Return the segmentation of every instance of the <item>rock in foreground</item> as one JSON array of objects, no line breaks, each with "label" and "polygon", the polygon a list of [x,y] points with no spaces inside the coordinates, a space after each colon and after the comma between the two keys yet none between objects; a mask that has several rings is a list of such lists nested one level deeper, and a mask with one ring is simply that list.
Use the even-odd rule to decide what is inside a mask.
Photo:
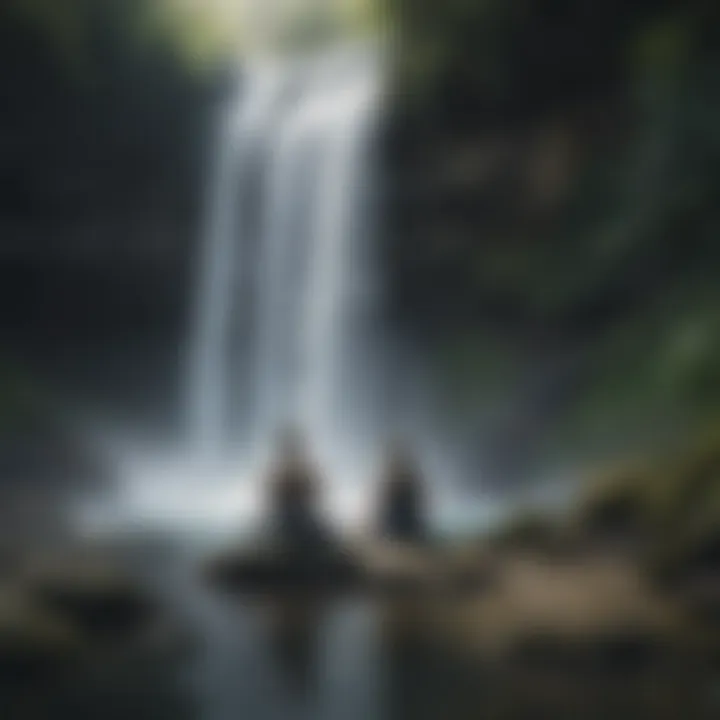
[{"label": "rock in foreground", "polygon": [[120,572],[100,564],[85,564],[49,563],[30,568],[26,571],[25,584],[39,606],[71,623],[85,639],[90,641],[132,637],[141,633],[155,620],[156,612],[155,603],[137,584]]},{"label": "rock in foreground", "polygon": [[29,683],[34,684],[59,671],[76,658],[80,647],[80,641],[72,626],[61,618],[37,606],[32,597],[13,588],[4,588],[0,594],[0,686],[15,686]]},{"label": "rock in foreground", "polygon": [[210,561],[205,569],[205,576],[211,586],[224,592],[265,593],[310,592],[331,593],[344,592],[359,587],[362,579],[361,567],[351,554],[338,547],[332,546],[312,551],[271,544],[263,547],[253,547],[231,551]]}]

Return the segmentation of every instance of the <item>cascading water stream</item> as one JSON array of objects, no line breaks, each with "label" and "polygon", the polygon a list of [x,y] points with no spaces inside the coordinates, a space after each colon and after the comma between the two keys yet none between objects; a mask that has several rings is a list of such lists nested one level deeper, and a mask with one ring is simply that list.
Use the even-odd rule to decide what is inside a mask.
[{"label": "cascading water stream", "polygon": [[[219,148],[200,283],[190,403],[193,437],[198,448],[219,458],[239,443],[224,443],[236,433],[230,418],[240,413],[253,448],[265,445],[280,426],[290,421],[300,425],[314,445],[327,455],[349,442],[342,435],[343,415],[353,415],[352,388],[343,387],[340,365],[348,354],[344,350],[357,309],[352,306],[352,275],[368,271],[352,262],[351,244],[368,240],[362,231],[361,200],[370,179],[363,158],[369,148],[378,107],[380,81],[375,60],[369,53],[329,56],[289,70],[250,71],[238,113],[235,100]],[[234,414],[230,406],[234,370],[230,363],[231,312],[238,291],[255,307],[247,345],[255,365],[250,384],[256,402]],[[248,208],[257,215],[254,222],[243,213],[239,200],[244,187],[260,185],[259,207]],[[238,265],[250,259],[255,263],[250,294],[237,283]],[[252,152],[261,153],[260,162],[248,162]]]},{"label": "cascading water stream", "polygon": [[214,159],[213,179],[210,186],[209,209],[201,250],[200,278],[194,338],[192,342],[193,360],[189,394],[192,435],[198,449],[205,454],[217,454],[221,452],[228,414],[227,402],[228,360],[226,353],[231,316],[234,281],[238,274],[233,270],[242,260],[244,229],[237,212],[236,204],[243,186],[247,179],[243,169],[272,112],[277,93],[278,79],[274,73],[267,71],[248,74],[247,87],[223,109],[222,123]]},{"label": "cascading water stream", "polygon": [[364,134],[369,106],[374,100],[374,89],[363,79],[358,87],[351,87],[332,110],[338,115],[331,115],[321,169],[322,175],[310,257],[311,271],[307,285],[305,319],[303,327],[303,370],[299,395],[301,415],[315,441],[330,444],[334,428],[344,426],[340,415],[339,398],[343,393],[339,372],[343,357],[342,346],[343,329],[353,325],[349,316],[349,277],[354,270],[348,261],[349,244],[354,238],[353,211],[357,209],[358,189],[362,184],[362,151],[367,140]]}]

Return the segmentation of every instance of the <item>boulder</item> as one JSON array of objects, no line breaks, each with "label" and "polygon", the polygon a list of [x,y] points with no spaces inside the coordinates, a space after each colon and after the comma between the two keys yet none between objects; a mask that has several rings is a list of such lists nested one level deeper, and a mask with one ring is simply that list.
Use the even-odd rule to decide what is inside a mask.
[{"label": "boulder", "polygon": [[333,544],[311,551],[301,546],[294,547],[282,544],[268,544],[232,549],[211,560],[204,569],[205,578],[211,586],[224,592],[257,594],[302,592],[321,593],[331,593],[343,592],[360,585],[362,574],[360,566],[351,553],[338,545]]},{"label": "boulder", "polygon": [[39,606],[68,622],[88,641],[127,640],[143,632],[156,618],[157,609],[152,599],[136,582],[117,569],[102,563],[41,562],[28,567],[24,574],[24,584]]},{"label": "boulder", "polygon": [[0,687],[33,684],[51,677],[60,672],[75,660],[81,648],[81,641],[74,627],[62,618],[35,603],[31,597],[15,588],[4,587],[0,592]]}]

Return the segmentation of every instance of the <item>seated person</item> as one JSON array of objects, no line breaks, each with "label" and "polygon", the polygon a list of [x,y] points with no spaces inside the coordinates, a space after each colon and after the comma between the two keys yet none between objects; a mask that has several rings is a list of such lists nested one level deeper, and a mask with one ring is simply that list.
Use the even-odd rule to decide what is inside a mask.
[{"label": "seated person", "polygon": [[270,473],[270,520],[273,534],[281,543],[302,549],[330,542],[330,537],[319,518],[316,509],[320,483],[320,474],[309,457],[302,437],[296,429],[287,429],[281,436],[277,459]]},{"label": "seated person", "polygon": [[379,514],[379,531],[382,536],[392,540],[407,542],[416,542],[425,539],[427,530],[424,483],[421,473],[409,452],[399,444],[390,450],[381,484],[381,494]]}]

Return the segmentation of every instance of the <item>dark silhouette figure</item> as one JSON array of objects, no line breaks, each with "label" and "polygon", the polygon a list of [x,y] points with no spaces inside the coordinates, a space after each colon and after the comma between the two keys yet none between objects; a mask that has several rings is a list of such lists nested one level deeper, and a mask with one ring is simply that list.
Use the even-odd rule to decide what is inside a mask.
[{"label": "dark silhouette figure", "polygon": [[321,483],[320,475],[307,451],[301,434],[294,428],[286,429],[281,435],[276,465],[271,471],[269,484],[270,492],[270,520],[273,536],[287,549],[308,550],[318,546],[323,546],[330,542],[330,535],[318,516],[315,507]]},{"label": "dark silhouette figure", "polygon": [[412,456],[404,447],[397,445],[390,452],[382,480],[380,506],[379,529],[381,535],[388,539],[404,542],[420,542],[427,538],[426,504],[424,482],[422,475]]},{"label": "dark silhouette figure", "polygon": [[306,450],[303,438],[297,430],[289,429],[282,432],[275,461],[267,480],[269,512],[259,537],[253,542],[216,559],[207,566],[207,579],[217,587],[235,592],[244,590],[293,596],[343,591],[356,588],[361,578],[361,568],[356,559],[317,510],[317,501],[321,482],[320,475]]}]

